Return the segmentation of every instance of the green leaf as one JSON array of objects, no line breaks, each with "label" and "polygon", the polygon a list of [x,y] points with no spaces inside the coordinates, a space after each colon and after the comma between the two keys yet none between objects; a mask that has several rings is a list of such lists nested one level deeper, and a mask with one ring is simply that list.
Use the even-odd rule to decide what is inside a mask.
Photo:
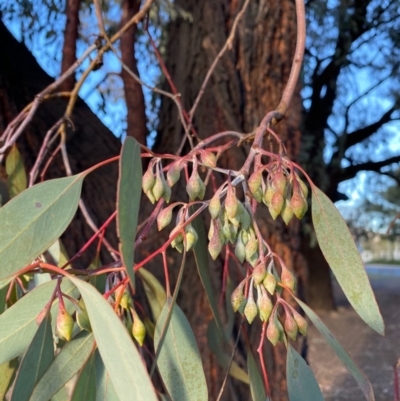
[{"label": "green leaf", "polygon": [[[222,332],[222,325],[218,311],[218,307],[213,291],[209,269],[208,251],[207,246],[206,234],[203,221],[201,215],[200,215],[193,221],[192,225],[198,235],[198,239],[194,247],[194,251],[197,269],[208,299],[218,330]],[[192,207],[192,213],[194,210]]]},{"label": "green leaf", "polygon": [[111,306],[93,286],[71,275],[70,279],[80,291],[86,307],[95,339],[101,356],[113,383],[115,389],[121,401],[138,401],[142,400],[151,401],[157,401],[157,397],[155,391],[139,354],[125,327],[115,313]]},{"label": "green leaf", "polygon": [[39,326],[39,327],[21,362],[14,385],[14,389],[12,394],[11,401],[29,401],[32,391],[36,384],[41,378],[53,360],[54,358],[54,354],[53,339],[51,325],[51,318],[50,314],[46,314]]},{"label": "green leaf", "polygon": [[[22,354],[28,346],[37,330],[36,318],[50,299],[55,287],[55,281],[51,281],[37,287],[26,295],[15,304],[4,312],[0,317],[0,364],[4,363]],[[75,288],[68,280],[64,280],[61,286],[63,292],[70,296],[77,292]],[[55,317],[58,307],[58,300],[56,300],[52,307],[51,312]],[[68,301],[65,306],[70,313],[72,310],[72,304]]]},{"label": "green leaf", "polygon": [[313,373],[306,362],[296,350],[288,343],[286,367],[287,384],[289,399],[291,401],[303,401],[307,400],[318,401],[324,401],[324,399],[318,384]]},{"label": "green leaf", "polygon": [[40,380],[36,386],[31,396],[30,401],[41,401],[50,399],[54,395],[80,370],[87,360],[93,350],[94,344],[94,339],[92,334],[87,332],[80,332],[74,339],[67,343],[61,350]]},{"label": "green leaf", "polygon": [[[178,306],[174,304],[171,318],[159,356],[157,363],[160,374],[172,400],[173,401],[208,400],[208,395],[207,386],[200,356],[194,336],[186,317]],[[161,314],[158,319],[156,325],[154,343],[155,350],[158,346],[167,319],[172,300],[170,297],[166,303]]]},{"label": "green leaf", "polygon": [[[218,362],[224,369],[228,369],[230,363],[229,346],[223,334],[219,332],[216,326],[215,320],[211,320],[209,324],[207,334],[208,345],[213,354],[216,356]],[[230,368],[229,374],[233,377],[243,382],[243,383],[250,384],[250,380],[248,374],[234,361],[232,361]]]},{"label": "green leaf", "polygon": [[362,371],[356,364],[351,357],[347,352],[336,339],[333,335],[329,330],[314,312],[304,303],[297,298],[295,298],[298,303],[319,331],[324,337],[327,342],[331,347],[350,373],[354,378],[357,382],[364,394],[366,399],[369,401],[373,401],[375,400],[371,384],[370,383],[365,375]]},{"label": "green leaf", "polygon": [[118,236],[120,240],[120,251],[124,265],[133,288],[135,287],[135,279],[133,267],[134,259],[134,243],[136,234],[142,187],[142,166],[140,154],[140,147],[137,141],[131,137],[126,137],[122,148],[119,166],[120,170],[117,194],[117,226]]},{"label": "green leaf", "polygon": [[96,370],[96,401],[120,401],[117,395],[109,375],[105,367],[98,350],[96,350],[95,358]]},{"label": "green leaf", "polygon": [[165,290],[159,282],[152,273],[143,268],[142,268],[137,272],[143,281],[143,285],[145,292],[147,298],[155,321],[157,320],[165,304],[167,296]]},{"label": "green leaf", "polygon": [[14,359],[10,361],[0,365],[0,400],[6,399],[5,398],[5,394],[6,394],[15,373],[18,367],[18,358],[14,358]]},{"label": "green leaf", "polygon": [[6,159],[6,172],[8,176],[8,180],[7,181],[10,198],[14,197],[26,189],[27,185],[27,178],[23,163],[22,157],[15,144],[14,144],[11,149]]},{"label": "green leaf", "polygon": [[6,299],[7,294],[8,290],[8,287],[6,286],[2,287],[4,288],[0,288],[0,316],[6,309],[6,304],[7,306]]},{"label": "green leaf", "polygon": [[369,280],[359,253],[352,237],[345,222],[337,209],[327,196],[320,190],[317,187],[313,187],[312,196],[312,219],[319,245],[338,282],[349,301],[353,307],[363,320],[372,328],[380,334],[384,336],[384,323],[374,296]]},{"label": "green leaf", "polygon": [[60,389],[51,399],[51,401],[69,401],[70,395],[69,397],[69,393],[67,389],[69,385],[68,383]]},{"label": "green leaf", "polygon": [[249,376],[250,384],[250,388],[252,399],[252,401],[265,401],[267,397],[266,395],[264,386],[262,378],[259,372],[258,367],[250,349],[248,347],[247,354],[247,367]]},{"label": "green leaf", "polygon": [[96,401],[96,386],[95,363],[95,352],[93,352],[84,366],[79,375],[77,380],[72,394],[71,401]]},{"label": "green leaf", "polygon": [[77,210],[84,174],[47,181],[29,188],[13,199],[0,209],[0,279],[6,278],[28,264],[51,246],[55,241],[66,229]]}]

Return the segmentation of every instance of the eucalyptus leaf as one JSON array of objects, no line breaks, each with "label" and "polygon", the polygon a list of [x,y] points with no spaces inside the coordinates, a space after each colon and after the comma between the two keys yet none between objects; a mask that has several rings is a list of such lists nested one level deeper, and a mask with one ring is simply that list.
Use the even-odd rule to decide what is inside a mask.
[{"label": "eucalyptus leaf", "polygon": [[11,398],[11,401],[29,401],[32,391],[36,384],[41,378],[53,360],[54,358],[54,352],[53,339],[51,325],[51,317],[49,313],[47,313],[40,324],[38,329],[21,362],[14,385],[14,387]]},{"label": "eucalyptus leaf", "polygon": [[30,399],[30,401],[41,401],[50,399],[75,375],[76,375],[86,362],[91,354],[95,345],[93,335],[87,332],[82,332],[70,341],[71,342],[66,343],[35,387]]},{"label": "eucalyptus leaf", "polygon": [[93,286],[71,275],[70,279],[76,286],[79,290],[85,303],[93,332],[101,357],[112,381],[114,387],[121,401],[157,401],[157,397],[149,376],[144,366],[140,356],[134,344],[125,327],[115,313],[111,306]]},{"label": "eucalyptus leaf", "polygon": [[363,372],[356,364],[348,353],[319,318],[307,305],[297,298],[295,298],[298,303],[315,326],[323,336],[350,373],[354,378],[363,392],[366,400],[371,401],[375,400],[372,386]]},{"label": "eucalyptus leaf", "polygon": [[12,381],[14,375],[18,367],[18,358],[14,358],[14,359],[8,362],[4,363],[0,365],[0,400],[6,399],[5,398],[5,396],[8,389]]},{"label": "eucalyptus leaf", "polygon": [[316,187],[313,187],[312,194],[312,219],[319,245],[338,282],[349,301],[353,307],[363,320],[372,328],[380,334],[384,336],[384,323],[381,315],[365,269],[357,248],[345,222],[338,210],[326,195]]},{"label": "eucalyptus leaf", "polygon": [[247,366],[250,383],[250,389],[251,393],[252,401],[265,401],[267,397],[265,391],[264,384],[257,365],[252,353],[248,347],[247,352]]},{"label": "eucalyptus leaf", "polygon": [[318,401],[324,401],[324,399],[319,386],[315,378],[313,373],[306,362],[296,350],[288,343],[286,367],[287,384],[289,399],[291,401],[303,401],[307,400]]},{"label": "eucalyptus leaf", "polygon": [[0,208],[0,279],[8,278],[48,249],[65,230],[73,218],[78,206],[84,174],[74,176],[51,180],[34,186],[24,191],[14,198],[4,206]]},{"label": "eucalyptus leaf", "polygon": [[134,256],[134,242],[136,234],[142,188],[142,164],[140,154],[140,146],[134,138],[127,136],[122,147],[119,165],[119,175],[117,195],[117,227],[120,244],[120,249],[122,260],[133,288],[135,287],[135,277],[133,268]]},{"label": "eucalyptus leaf", "polygon": [[[174,305],[171,317],[159,355],[157,363],[160,374],[172,400],[174,401],[208,400],[208,395],[207,386],[200,356],[194,336],[186,317],[178,306]],[[154,342],[155,349],[157,349],[168,317],[169,310],[172,304],[172,299],[168,298],[163,310],[156,323]]]},{"label": "eucalyptus leaf", "polygon": [[95,357],[96,381],[96,401],[119,401],[118,395],[115,390],[109,375],[105,367],[98,350],[96,350]]},{"label": "eucalyptus leaf", "polygon": [[96,385],[95,362],[95,353],[94,351],[87,361],[80,373],[78,377],[71,397],[71,401],[96,401]]},{"label": "eucalyptus leaf", "polygon": [[15,197],[17,195],[27,188],[27,177],[21,155],[15,143],[11,148],[11,149],[6,159],[6,170],[8,177],[7,181],[9,194],[11,198]]}]

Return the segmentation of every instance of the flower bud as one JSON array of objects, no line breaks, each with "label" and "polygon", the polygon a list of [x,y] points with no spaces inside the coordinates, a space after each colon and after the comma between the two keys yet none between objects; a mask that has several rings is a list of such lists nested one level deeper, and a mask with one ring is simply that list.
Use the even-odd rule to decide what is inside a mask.
[{"label": "flower bud", "polygon": [[265,288],[261,285],[259,285],[258,288],[258,296],[257,303],[259,311],[259,314],[261,321],[267,321],[269,318],[271,314],[273,307],[272,303],[266,292]]},{"label": "flower bud", "polygon": [[122,285],[115,290],[115,300],[116,300],[121,296],[120,302],[120,306],[125,309],[128,309],[131,301],[130,302],[130,297],[125,288],[124,290]]},{"label": "flower bud", "polygon": [[281,214],[281,216],[286,225],[288,225],[291,220],[292,219],[294,214],[293,210],[290,205],[290,202],[286,198]]},{"label": "flower bud", "polygon": [[247,242],[245,250],[246,250],[246,260],[250,259],[258,250],[258,242],[254,233],[254,232],[251,231],[250,233],[248,242]]},{"label": "flower bud", "polygon": [[180,173],[181,169],[179,162],[177,162],[171,164],[169,169],[167,173],[167,181],[169,186],[171,187],[178,181],[180,177]]},{"label": "flower bud", "polygon": [[247,183],[251,193],[254,195],[261,187],[262,181],[262,170],[260,169],[255,171],[254,171],[252,175],[249,178]]},{"label": "flower bud", "polygon": [[272,180],[272,186],[276,192],[280,193],[281,195],[285,196],[287,187],[287,178],[283,172],[281,171],[283,170],[279,170],[273,175]]},{"label": "flower bud", "polygon": [[299,174],[295,174],[295,176],[297,180],[301,190],[302,194],[305,200],[308,196],[308,188],[306,184],[298,175]]},{"label": "flower bud", "polygon": [[140,319],[138,315],[135,310],[131,308],[131,312],[133,317],[132,331],[132,335],[134,338],[139,344],[141,346],[143,345],[146,334],[146,328],[144,324]]},{"label": "flower bud", "polygon": [[224,239],[224,243],[226,244],[231,238],[231,231],[230,227],[231,225],[227,216],[225,212],[224,215],[224,219],[222,227],[222,231]]},{"label": "flower bud", "polygon": [[185,228],[186,237],[186,241],[185,248],[187,252],[194,247],[198,239],[198,237],[197,233],[190,223]]},{"label": "flower bud", "polygon": [[79,302],[79,307],[76,312],[76,320],[81,329],[86,330],[90,332],[92,331],[90,322],[89,318],[83,299],[81,298]]},{"label": "flower bud", "polygon": [[164,228],[171,222],[173,213],[173,207],[169,206],[161,211],[158,215],[157,218],[157,226],[159,231],[160,231]]},{"label": "flower bud", "polygon": [[227,214],[229,218],[235,218],[238,212],[239,206],[239,202],[236,196],[235,191],[235,190],[230,183],[229,184],[225,201],[225,209]]},{"label": "flower bud", "polygon": [[243,280],[236,289],[232,292],[231,297],[231,301],[232,307],[234,312],[237,312],[241,306],[245,299],[243,292],[243,290],[245,282]]},{"label": "flower bud", "polygon": [[254,199],[259,203],[262,202],[263,198],[263,191],[261,187],[253,194]]},{"label": "flower bud", "polygon": [[252,273],[252,277],[254,281],[254,284],[257,286],[262,283],[267,273],[265,262],[262,262],[255,267]]},{"label": "flower bud", "polygon": [[244,309],[244,314],[249,324],[251,324],[254,319],[257,315],[258,313],[258,309],[255,301],[254,300],[252,288],[251,288],[248,299],[246,305]]},{"label": "flower bud", "polygon": [[149,166],[142,178],[142,186],[144,193],[145,193],[152,189],[155,183],[155,179],[153,171],[152,166],[150,163]]},{"label": "flower bud", "polygon": [[284,325],[284,329],[286,333],[292,340],[296,340],[298,331],[298,327],[296,322],[292,315],[290,313],[286,313],[286,315]]},{"label": "flower bud", "polygon": [[195,200],[197,196],[201,201],[204,197],[205,191],[205,186],[198,173],[195,169],[192,173],[191,177],[190,177],[186,186],[186,190],[188,194],[191,201]]},{"label": "flower bud", "polygon": [[239,227],[232,224],[229,225],[231,234],[230,235],[230,240],[231,244],[235,244],[237,239],[239,228]]},{"label": "flower bud", "polygon": [[270,272],[268,272],[263,281],[263,285],[270,294],[273,295],[275,291],[276,285],[276,279],[274,275]]},{"label": "flower bud", "polygon": [[245,206],[240,202],[239,203],[239,208],[241,212],[240,214],[240,218],[241,226],[243,230],[248,230],[251,224],[252,220],[250,214]]},{"label": "flower bud", "polygon": [[272,186],[270,181],[268,179],[265,191],[263,197],[263,201],[265,205],[269,207],[273,196],[275,192],[274,188]]},{"label": "flower bud", "polygon": [[299,193],[300,189],[296,190],[298,191],[295,190],[291,199],[290,204],[291,207],[295,216],[300,219],[304,216],[308,208],[307,202],[301,193]]},{"label": "flower bud", "polygon": [[217,191],[213,197],[211,199],[208,207],[210,215],[211,215],[212,219],[216,219],[218,216],[221,210],[220,193],[220,191]]},{"label": "flower bud", "polygon": [[74,321],[72,317],[65,308],[59,308],[57,319],[56,322],[56,332],[60,339],[67,341],[70,341],[72,336]]},{"label": "flower bud", "polygon": [[214,223],[214,228],[212,237],[210,241],[209,240],[208,249],[210,254],[213,260],[216,260],[222,249],[223,245],[223,240],[220,238],[224,236],[223,235],[221,229],[217,220],[215,220]]},{"label": "flower bud", "polygon": [[246,258],[246,261],[254,268],[257,264],[259,261],[259,257],[258,252],[255,252],[253,255],[248,258]]},{"label": "flower bud", "polygon": [[150,189],[146,192],[145,193],[146,195],[152,204],[156,203],[154,202],[156,201],[151,189]]},{"label": "flower bud", "polygon": [[159,171],[158,170],[157,175],[155,181],[155,183],[152,189],[152,191],[155,201],[157,201],[163,196],[165,189],[163,180]]},{"label": "flower bud", "polygon": [[284,267],[282,267],[281,277],[281,281],[283,285],[287,287],[291,290],[294,291],[296,282],[295,276],[293,274],[288,268]]},{"label": "flower bud", "polygon": [[[182,253],[183,249],[183,236],[181,232],[172,240],[171,245],[171,247],[177,249],[178,251],[178,252]],[[177,230],[181,230],[181,227],[175,227],[171,232],[169,237],[171,238],[174,234],[175,235]]]},{"label": "flower bud", "polygon": [[237,236],[237,239],[235,245],[235,254],[239,261],[242,263],[244,262],[246,255],[245,246],[242,240],[242,231],[240,231]]},{"label": "flower bud", "polygon": [[281,332],[277,323],[278,321],[275,316],[275,314],[270,316],[268,324],[267,331],[266,335],[268,339],[272,344],[274,346],[277,344],[281,335]]},{"label": "flower bud", "polygon": [[200,157],[203,164],[207,167],[211,168],[215,168],[216,166],[216,157],[214,153],[208,151],[204,151],[200,153]]},{"label": "flower bud", "polygon": [[269,206],[269,211],[273,219],[275,220],[277,216],[281,213],[285,200],[282,194],[278,192],[275,192],[272,197]]},{"label": "flower bud", "polygon": [[170,187],[164,179],[164,192],[162,196],[166,202],[167,203],[169,203],[171,196],[171,194],[172,192]]},{"label": "flower bud", "polygon": [[307,322],[304,318],[304,317],[300,315],[297,311],[293,310],[292,309],[293,317],[298,327],[299,332],[304,336],[306,336],[307,332],[307,328],[308,326]]}]

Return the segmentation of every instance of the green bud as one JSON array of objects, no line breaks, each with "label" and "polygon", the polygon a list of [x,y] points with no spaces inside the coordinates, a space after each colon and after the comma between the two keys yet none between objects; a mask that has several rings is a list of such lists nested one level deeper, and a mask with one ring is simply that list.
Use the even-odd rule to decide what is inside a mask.
[{"label": "green bud", "polygon": [[270,272],[268,272],[265,277],[263,281],[263,285],[270,294],[273,295],[275,291],[276,285],[276,279],[274,275]]},{"label": "green bud", "polygon": [[292,208],[291,207],[290,202],[286,199],[281,213],[281,217],[287,226],[293,217],[294,213]]},{"label": "green bud", "polygon": [[237,312],[241,306],[245,299],[243,292],[243,290],[245,282],[242,281],[236,289],[232,292],[231,297],[231,301],[232,307],[234,312]]},{"label": "green bud", "polygon": [[280,193],[281,195],[285,196],[287,187],[287,178],[283,172],[281,171],[283,170],[278,170],[272,177],[272,186],[276,192]]},{"label": "green bud", "polygon": [[217,191],[213,197],[211,199],[208,207],[210,215],[211,215],[212,219],[216,219],[218,216],[221,210],[220,193],[220,191]]},{"label": "green bud", "polygon": [[235,218],[238,212],[239,208],[239,202],[236,196],[234,188],[229,184],[225,201],[225,210],[229,218]]},{"label": "green bud", "polygon": [[[178,252],[182,253],[183,249],[183,236],[181,232],[172,240],[171,245],[171,247],[177,249],[178,251]],[[175,227],[171,232],[169,237],[171,238],[176,232],[176,231],[181,229],[181,227]]]},{"label": "green bud", "polygon": [[229,225],[231,234],[230,235],[230,240],[231,244],[235,244],[237,239],[239,228],[239,227],[232,224]]},{"label": "green bud", "polygon": [[271,315],[269,319],[266,335],[268,339],[272,344],[274,346],[277,344],[281,335],[281,331],[279,329],[277,322],[277,320],[274,315]]},{"label": "green bud", "polygon": [[290,202],[290,205],[292,209],[295,216],[300,219],[304,216],[308,208],[307,202],[301,193],[298,192],[301,190],[294,191],[294,192]]},{"label": "green bud", "polygon": [[251,324],[254,319],[257,315],[258,314],[258,310],[256,302],[254,301],[253,292],[251,288],[249,295],[246,305],[244,309],[244,314],[249,324]]},{"label": "green bud", "polygon": [[293,317],[298,327],[299,332],[304,336],[306,336],[307,332],[307,328],[308,326],[307,322],[304,318],[304,317],[300,315],[297,311],[293,310],[292,309]]},{"label": "green bud", "polygon": [[81,329],[91,332],[92,331],[90,322],[89,318],[83,299],[81,298],[79,302],[79,307],[76,312],[76,320]]},{"label": "green bud", "polygon": [[194,247],[198,239],[198,237],[197,233],[190,223],[185,228],[186,237],[186,241],[185,248],[187,252]]},{"label": "green bud", "polygon": [[296,282],[295,276],[293,274],[288,268],[284,267],[282,267],[281,277],[281,281],[283,285],[294,291]]},{"label": "green bud", "polygon": [[250,232],[250,233],[248,242],[247,242],[245,250],[246,250],[246,260],[250,259],[252,255],[256,253],[258,250],[258,242],[256,237],[253,231]]},{"label": "green bud", "polygon": [[273,219],[275,220],[277,216],[281,213],[285,200],[282,194],[278,192],[275,192],[272,197],[269,206],[269,211]]},{"label": "green bud", "polygon": [[265,289],[262,285],[258,285],[258,294],[257,305],[259,310],[259,314],[261,321],[267,321],[269,318],[271,314],[273,307],[273,305]]},{"label": "green bud", "polygon": [[231,225],[227,216],[225,212],[224,214],[224,219],[222,227],[222,231],[224,239],[224,242],[225,244],[230,241],[231,237],[231,231],[230,227]]},{"label": "green bud", "polygon": [[250,191],[253,195],[261,188],[262,180],[262,170],[258,170],[254,172],[253,173],[249,178],[248,181],[248,186],[250,190]]},{"label": "green bud", "polygon": [[171,222],[173,213],[173,207],[167,207],[160,212],[157,217],[157,226],[159,231],[160,231],[164,228]]},{"label": "green bud", "polygon": [[[117,300],[121,294],[120,304],[121,307],[125,309],[128,309],[131,303],[130,297],[127,291],[121,286],[115,290],[115,300]],[[122,292],[122,296],[121,293],[121,291]]]},{"label": "green bud", "polygon": [[245,246],[242,240],[242,231],[240,231],[237,236],[237,239],[235,245],[235,254],[239,261],[242,263],[244,262],[246,255]]},{"label": "green bud", "polygon": [[144,324],[140,319],[138,315],[135,310],[131,308],[131,312],[133,317],[132,331],[132,335],[133,337],[139,344],[141,346],[143,345],[146,334],[146,328]]},{"label": "green bud", "polygon": [[156,175],[155,183],[152,189],[152,191],[155,201],[157,201],[163,196],[165,189],[164,183],[160,173],[158,172],[157,177]]},{"label": "green bud", "polygon": [[205,191],[205,186],[199,175],[197,171],[194,170],[186,186],[186,190],[188,194],[191,201],[195,200],[197,196],[201,201],[204,197]]},{"label": "green bud", "polygon": [[299,174],[295,174],[295,176],[299,184],[302,194],[305,200],[308,196],[308,188],[304,181],[300,179],[301,178],[297,175]]},{"label": "green bud", "polygon": [[213,234],[211,240],[209,241],[208,248],[210,254],[213,260],[216,260],[222,249],[224,244],[223,243],[221,229],[217,220],[214,221],[214,225]]},{"label": "green bud", "polygon": [[152,204],[154,204],[156,200],[155,199],[155,198],[151,189],[146,192],[145,193],[148,198]]},{"label": "green bud", "polygon": [[263,201],[265,205],[269,207],[273,196],[275,192],[275,191],[271,184],[269,180],[268,179],[265,191],[263,197]]},{"label": "green bud", "polygon": [[71,315],[70,315],[66,309],[61,310],[61,308],[59,308],[58,314],[56,322],[56,332],[59,338],[66,341],[70,341],[72,336],[74,321]]},{"label": "green bud", "polygon": [[284,325],[284,329],[286,333],[292,340],[296,340],[298,331],[298,327],[296,322],[292,315],[290,313],[286,313],[286,315]]},{"label": "green bud", "polygon": [[145,193],[152,189],[155,183],[155,179],[151,164],[149,164],[149,166],[142,178],[142,186],[144,193]]},{"label": "green bud", "polygon": [[164,192],[162,196],[166,202],[167,203],[169,203],[171,196],[171,194],[172,192],[170,187],[164,179]]},{"label": "green bud", "polygon": [[207,167],[211,168],[215,168],[216,166],[216,157],[214,153],[208,151],[204,151],[200,153],[200,157],[203,164]]},{"label": "green bud", "polygon": [[257,286],[262,283],[267,273],[267,269],[265,263],[266,262],[261,262],[253,269],[252,276],[255,285]]},{"label": "green bud", "polygon": [[258,252],[255,252],[250,258],[246,258],[246,261],[254,268],[257,264],[259,260],[258,261],[259,257]]},{"label": "green bud", "polygon": [[181,169],[179,162],[177,162],[171,164],[169,169],[167,172],[167,181],[170,187],[171,187],[178,181],[180,177],[180,173]]},{"label": "green bud", "polygon": [[241,211],[241,217],[240,219],[242,229],[247,231],[250,226],[252,221],[250,213],[248,211],[244,205],[240,202],[239,205],[239,207]]}]

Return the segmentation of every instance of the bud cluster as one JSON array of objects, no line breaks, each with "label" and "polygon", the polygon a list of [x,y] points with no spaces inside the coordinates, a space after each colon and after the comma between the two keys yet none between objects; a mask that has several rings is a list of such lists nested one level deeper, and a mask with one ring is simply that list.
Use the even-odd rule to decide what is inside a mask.
[{"label": "bud cluster", "polygon": [[253,196],[259,203],[262,202],[268,207],[271,215],[274,220],[280,215],[287,225],[295,215],[299,220],[304,216],[308,207],[307,203],[308,189],[305,183],[299,177],[296,173],[291,173],[280,164],[276,164],[269,169],[269,173],[265,183],[262,174],[263,168],[255,170],[248,180],[248,186]]}]

